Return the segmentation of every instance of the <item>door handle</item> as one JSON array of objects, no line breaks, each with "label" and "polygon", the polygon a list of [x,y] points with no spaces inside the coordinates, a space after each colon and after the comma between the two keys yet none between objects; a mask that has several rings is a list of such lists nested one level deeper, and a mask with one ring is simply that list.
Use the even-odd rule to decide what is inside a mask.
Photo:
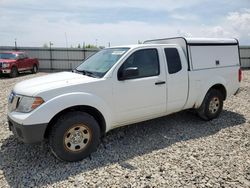
[{"label": "door handle", "polygon": [[158,81],[160,82],[156,82],[155,85],[161,85],[167,83],[164,81]]}]

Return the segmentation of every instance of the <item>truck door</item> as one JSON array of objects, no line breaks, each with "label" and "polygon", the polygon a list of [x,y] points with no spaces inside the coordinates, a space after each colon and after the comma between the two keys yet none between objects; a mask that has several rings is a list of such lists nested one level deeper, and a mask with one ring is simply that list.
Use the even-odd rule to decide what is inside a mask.
[{"label": "truck door", "polygon": [[[158,48],[148,48],[146,49],[140,49],[132,53],[119,68],[117,72],[117,77],[114,81],[113,88],[114,103],[115,109],[116,123],[123,123],[132,122],[136,120],[142,119],[146,117],[153,117],[166,112],[166,88],[165,71],[161,71],[160,72],[160,67],[164,70],[164,62],[159,60]],[[131,77],[128,77],[122,80],[119,80],[120,74],[124,71],[130,69],[138,69],[138,74]]]},{"label": "truck door", "polygon": [[26,69],[27,69],[27,65],[25,56],[23,55],[25,54],[20,53],[22,54],[18,54],[17,64],[18,68],[18,71],[22,71]]},{"label": "truck door", "polygon": [[23,56],[24,60],[23,58],[23,62],[25,67],[23,67],[27,70],[33,69],[32,68],[32,60],[29,58],[28,57],[26,53],[24,53]]},{"label": "truck door", "polygon": [[167,87],[167,111],[168,113],[172,113],[181,110],[184,106],[186,102],[188,95],[188,82],[187,61],[185,56],[181,48],[180,49],[172,47],[165,47],[164,50],[165,59],[165,63],[167,64]]}]

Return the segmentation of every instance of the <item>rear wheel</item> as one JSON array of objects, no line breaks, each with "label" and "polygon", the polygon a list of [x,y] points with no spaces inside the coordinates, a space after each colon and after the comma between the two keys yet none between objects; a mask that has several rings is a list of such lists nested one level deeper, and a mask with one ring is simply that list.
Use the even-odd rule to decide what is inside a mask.
[{"label": "rear wheel", "polygon": [[38,68],[37,65],[33,65],[33,66],[32,70],[31,70],[33,74],[37,73],[38,72]]},{"label": "rear wheel", "polygon": [[204,99],[202,104],[198,110],[197,109],[198,114],[202,119],[206,120],[210,120],[215,118],[219,116],[223,108],[223,96],[220,91],[219,91],[215,89],[210,89],[212,90],[209,90]]},{"label": "rear wheel", "polygon": [[13,78],[18,76],[18,71],[17,66],[16,68],[15,66],[11,68],[10,77]]},{"label": "rear wheel", "polygon": [[51,130],[49,137],[49,143],[52,153],[58,158],[65,161],[78,161],[83,159],[88,156],[97,149],[100,142],[100,129],[98,124],[96,120],[90,115],[84,112],[76,111],[74,112],[70,112],[60,117],[58,121],[54,125]]}]

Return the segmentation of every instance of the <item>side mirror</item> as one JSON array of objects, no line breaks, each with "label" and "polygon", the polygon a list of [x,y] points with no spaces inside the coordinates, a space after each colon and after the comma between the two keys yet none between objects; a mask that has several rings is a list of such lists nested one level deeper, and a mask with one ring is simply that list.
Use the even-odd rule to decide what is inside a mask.
[{"label": "side mirror", "polygon": [[122,80],[131,79],[138,76],[139,74],[139,72],[138,67],[129,67],[125,69],[124,69],[120,72],[119,72],[118,76],[118,80]]}]

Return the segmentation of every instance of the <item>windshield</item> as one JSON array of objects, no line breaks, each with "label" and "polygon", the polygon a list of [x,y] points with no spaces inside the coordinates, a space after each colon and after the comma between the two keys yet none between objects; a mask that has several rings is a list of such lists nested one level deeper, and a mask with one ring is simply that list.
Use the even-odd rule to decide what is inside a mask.
[{"label": "windshield", "polygon": [[107,48],[109,49],[104,49],[95,54],[89,58],[81,64],[75,69],[76,71],[81,72],[86,75],[96,77],[103,77],[119,59],[130,49],[128,48]]},{"label": "windshield", "polygon": [[16,59],[16,54],[8,53],[0,53],[0,59],[14,59],[12,60]]}]

